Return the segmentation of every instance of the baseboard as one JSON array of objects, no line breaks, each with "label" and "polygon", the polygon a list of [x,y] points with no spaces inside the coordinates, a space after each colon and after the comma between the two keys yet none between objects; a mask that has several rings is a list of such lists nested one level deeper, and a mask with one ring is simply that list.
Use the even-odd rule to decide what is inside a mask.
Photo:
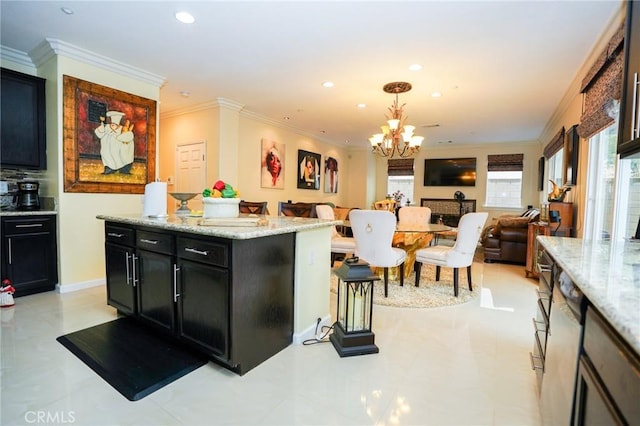
[{"label": "baseboard", "polygon": [[[298,333],[294,333],[292,340],[292,344],[302,344],[306,340],[315,338],[316,324],[315,322],[302,331]],[[332,324],[331,316],[328,314],[322,318],[319,326],[318,327],[318,331],[320,331],[322,326],[330,327]]]},{"label": "baseboard", "polygon": [[56,284],[56,292],[60,293],[60,294],[72,292],[86,289],[100,286],[105,285],[105,281],[104,277],[99,279],[81,282],[62,285],[60,283]]}]

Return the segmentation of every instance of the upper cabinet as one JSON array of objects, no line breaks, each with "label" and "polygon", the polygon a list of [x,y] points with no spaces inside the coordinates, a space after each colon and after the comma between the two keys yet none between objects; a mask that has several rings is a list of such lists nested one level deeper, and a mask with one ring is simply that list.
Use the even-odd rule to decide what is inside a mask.
[{"label": "upper cabinet", "polygon": [[618,143],[618,153],[623,157],[635,154],[640,154],[640,1],[627,1],[626,33],[625,31],[623,87],[621,102]]},{"label": "upper cabinet", "polygon": [[0,71],[1,77],[0,97],[1,105],[0,135],[1,139],[0,164],[2,168],[37,170],[46,170],[45,99],[45,79],[2,68]]}]

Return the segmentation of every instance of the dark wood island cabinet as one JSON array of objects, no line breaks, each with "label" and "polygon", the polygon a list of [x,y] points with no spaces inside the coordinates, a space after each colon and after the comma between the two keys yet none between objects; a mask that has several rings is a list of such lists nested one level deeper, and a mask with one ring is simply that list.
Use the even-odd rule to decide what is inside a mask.
[{"label": "dark wood island cabinet", "polygon": [[248,239],[229,239],[136,225],[117,223],[106,221],[105,226],[105,249],[108,303],[123,313],[172,336],[185,344],[209,355],[213,360],[242,375],[282,349],[292,343],[293,323],[295,232]]}]

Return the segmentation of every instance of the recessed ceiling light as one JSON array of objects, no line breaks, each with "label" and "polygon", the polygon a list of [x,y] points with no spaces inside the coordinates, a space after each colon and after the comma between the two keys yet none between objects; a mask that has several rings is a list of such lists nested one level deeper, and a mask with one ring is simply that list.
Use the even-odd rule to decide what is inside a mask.
[{"label": "recessed ceiling light", "polygon": [[422,70],[423,66],[419,64],[413,64],[409,66],[409,70],[412,71],[417,71]]},{"label": "recessed ceiling light", "polygon": [[72,15],[74,14],[74,10],[68,7],[61,7],[60,10],[64,13],[68,15]]},{"label": "recessed ceiling light", "polygon": [[190,24],[195,22],[195,19],[190,13],[182,11],[181,12],[177,12],[175,15],[176,19],[181,22],[186,24]]},{"label": "recessed ceiling light", "polygon": [[359,108],[366,108],[367,105],[364,103],[358,103],[357,106]]},{"label": "recessed ceiling light", "polygon": [[180,95],[185,98],[190,96],[190,92],[185,90],[181,91],[180,90]]},{"label": "recessed ceiling light", "polygon": [[334,87],[334,83],[330,81],[326,81],[322,83],[322,86],[326,88],[330,88]]},{"label": "recessed ceiling light", "polygon": [[290,120],[290,117],[289,116],[285,116],[282,118],[286,121]]},{"label": "recessed ceiling light", "polygon": [[435,98],[440,97],[442,97],[442,93],[437,91],[431,93],[431,96]]}]

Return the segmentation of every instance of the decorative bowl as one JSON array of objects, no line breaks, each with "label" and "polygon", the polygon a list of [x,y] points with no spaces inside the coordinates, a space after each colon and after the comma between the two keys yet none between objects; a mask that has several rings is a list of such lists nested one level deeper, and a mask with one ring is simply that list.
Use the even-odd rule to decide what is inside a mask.
[{"label": "decorative bowl", "polygon": [[239,208],[240,198],[222,198],[204,197],[202,200],[204,208],[203,214],[203,218],[231,218],[239,216]]}]

